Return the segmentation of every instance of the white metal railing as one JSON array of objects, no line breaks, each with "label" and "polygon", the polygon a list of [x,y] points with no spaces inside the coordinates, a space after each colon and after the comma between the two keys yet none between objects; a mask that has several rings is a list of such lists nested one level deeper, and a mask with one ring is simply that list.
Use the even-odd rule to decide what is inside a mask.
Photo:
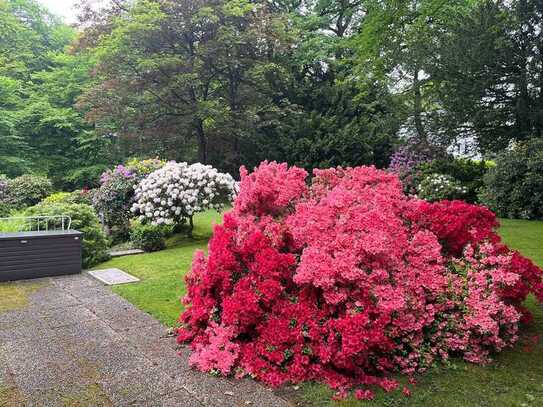
[{"label": "white metal railing", "polygon": [[51,216],[39,216],[17,217],[0,217],[0,233],[5,232],[15,232],[38,231],[63,231],[71,229],[71,217],[66,215],[55,215]]}]

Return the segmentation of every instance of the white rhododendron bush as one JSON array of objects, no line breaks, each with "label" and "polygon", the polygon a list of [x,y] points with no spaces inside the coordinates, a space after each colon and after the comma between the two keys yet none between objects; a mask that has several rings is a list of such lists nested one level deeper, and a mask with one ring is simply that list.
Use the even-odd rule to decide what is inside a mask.
[{"label": "white rhododendron bush", "polygon": [[132,212],[139,216],[140,221],[149,222],[156,225],[165,224],[180,224],[191,218],[196,213],[211,209],[221,210],[227,204],[233,201],[235,194],[235,181],[231,175],[220,172],[211,166],[198,163],[189,165],[185,162],[169,162],[163,167],[151,173],[135,187],[135,201],[132,207]]}]

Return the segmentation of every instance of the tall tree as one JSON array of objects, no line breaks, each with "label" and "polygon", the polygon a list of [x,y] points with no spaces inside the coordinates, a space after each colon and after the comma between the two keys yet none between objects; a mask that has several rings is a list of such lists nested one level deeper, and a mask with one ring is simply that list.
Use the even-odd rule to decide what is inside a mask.
[{"label": "tall tree", "polygon": [[28,95],[23,106],[18,110],[18,132],[27,142],[34,152],[34,167],[47,174],[61,187],[71,188],[94,185],[107,164],[119,158],[113,148],[111,139],[96,134],[93,127],[85,122],[83,114],[74,107],[76,100],[82,93],[88,81],[92,63],[88,56],[75,54],[70,52],[60,52],[50,55],[50,65],[48,69],[31,74],[31,83],[27,88]]},{"label": "tall tree", "polygon": [[269,13],[265,6],[242,0],[193,1],[141,0],[127,6],[120,15],[112,18],[110,32],[102,33],[94,52],[98,61],[95,85],[81,98],[80,105],[89,110],[87,116],[103,131],[117,132],[129,142],[131,152],[148,151],[149,144],[158,144],[163,155],[173,158],[191,158],[193,139],[197,146],[197,160],[208,163],[211,156],[223,156],[222,167],[236,167],[240,162],[240,144],[245,137],[253,132],[260,108],[267,103],[265,95],[258,91],[262,83],[274,71],[273,56],[281,51],[285,28],[281,19]]},{"label": "tall tree", "polygon": [[260,157],[272,157],[308,168],[342,165],[346,166],[374,164],[386,167],[398,128],[397,106],[386,86],[354,72],[357,62],[353,39],[364,25],[367,14],[367,1],[335,1],[321,0],[302,2],[295,5],[290,3],[281,10],[289,14],[299,33],[296,45],[281,63],[286,69],[281,88],[281,115],[279,120],[262,129],[260,147],[265,150],[265,154],[256,154]]},{"label": "tall tree", "polygon": [[535,0],[518,0],[509,2],[481,1],[466,18],[452,21],[449,27],[450,33],[439,46],[441,58],[433,73],[438,82],[443,109],[437,124],[442,128],[447,140],[453,140],[459,136],[473,137],[483,153],[499,152],[513,140],[522,140],[543,135],[543,2]]},{"label": "tall tree", "polygon": [[69,34],[67,28],[34,1],[30,0],[0,0],[0,173],[5,173],[12,176],[20,174],[33,166],[32,151],[29,140],[20,133],[21,117],[21,113],[31,92],[32,78],[33,73],[48,68],[50,52],[57,52],[66,44]]},{"label": "tall tree", "polygon": [[404,120],[402,132],[415,136],[423,144],[439,141],[432,127],[431,116],[441,109],[436,93],[437,85],[431,73],[434,65],[440,58],[437,46],[441,38],[447,35],[447,27],[451,20],[469,13],[471,0],[412,0],[408,1],[388,0],[374,0],[368,8],[368,17],[362,31],[356,39],[360,64],[358,69],[377,80],[385,82],[401,103]]},{"label": "tall tree", "polygon": [[110,157],[107,139],[97,138],[91,126],[84,122],[82,114],[73,107],[74,103],[88,82],[88,77],[92,64],[87,56],[73,53],[70,46],[77,32],[63,23],[34,0],[0,0],[0,172],[13,176],[26,172],[44,173],[53,178],[58,187],[78,187],[95,181]]}]

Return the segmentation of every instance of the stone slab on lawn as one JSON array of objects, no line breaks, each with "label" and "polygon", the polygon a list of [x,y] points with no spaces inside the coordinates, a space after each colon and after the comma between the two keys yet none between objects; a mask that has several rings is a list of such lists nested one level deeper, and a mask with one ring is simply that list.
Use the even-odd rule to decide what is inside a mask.
[{"label": "stone slab on lawn", "polygon": [[139,249],[128,249],[126,250],[110,251],[109,254],[112,258],[132,255],[143,254],[144,252],[143,250]]},{"label": "stone slab on lawn", "polygon": [[113,285],[131,283],[141,281],[137,278],[119,269],[115,268],[110,268],[112,269],[108,269],[89,271],[88,273],[95,278],[107,285]]}]

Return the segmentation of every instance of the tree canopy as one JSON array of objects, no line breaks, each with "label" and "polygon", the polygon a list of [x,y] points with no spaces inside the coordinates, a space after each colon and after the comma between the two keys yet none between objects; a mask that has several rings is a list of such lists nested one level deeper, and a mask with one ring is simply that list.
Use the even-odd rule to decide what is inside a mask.
[{"label": "tree canopy", "polygon": [[224,171],[235,173],[240,165],[252,166],[265,159],[284,161],[307,168],[372,164],[385,168],[395,145],[404,137],[445,148],[459,144],[490,158],[510,143],[543,135],[543,4],[536,0],[493,1],[489,0],[275,0],[115,0],[98,9],[89,2],[81,1],[79,23],[71,28],[33,0],[0,0],[0,174],[15,176],[28,172],[48,174],[60,188],[92,186],[106,165],[132,157],[156,157],[212,164]]}]

